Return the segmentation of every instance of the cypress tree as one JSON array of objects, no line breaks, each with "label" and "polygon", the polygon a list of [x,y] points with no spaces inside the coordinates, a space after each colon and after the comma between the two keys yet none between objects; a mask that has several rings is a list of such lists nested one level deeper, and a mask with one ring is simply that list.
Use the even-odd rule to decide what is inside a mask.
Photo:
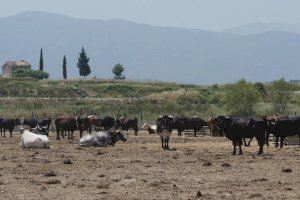
[{"label": "cypress tree", "polygon": [[43,56],[43,48],[41,48],[40,52],[40,56],[39,69],[41,71],[43,71],[44,67]]},{"label": "cypress tree", "polygon": [[66,81],[67,77],[67,65],[66,56],[64,56],[63,61],[63,77]]},{"label": "cypress tree", "polygon": [[91,72],[91,71],[90,67],[88,63],[89,63],[89,58],[87,56],[87,52],[86,54],[85,50],[83,46],[82,49],[80,53],[78,58],[77,67],[79,68],[79,72],[80,76],[84,76],[84,77],[88,76]]}]

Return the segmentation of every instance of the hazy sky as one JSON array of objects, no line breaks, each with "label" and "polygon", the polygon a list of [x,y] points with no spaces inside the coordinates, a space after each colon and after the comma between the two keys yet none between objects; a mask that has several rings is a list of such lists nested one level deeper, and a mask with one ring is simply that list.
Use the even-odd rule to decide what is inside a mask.
[{"label": "hazy sky", "polygon": [[0,17],[17,14],[29,10],[34,10],[52,12],[64,14],[74,17],[82,18],[101,19],[120,18],[142,23],[165,26],[189,27],[216,30],[220,30],[239,25],[257,22],[269,23],[271,22],[300,23],[300,0],[0,0]]}]

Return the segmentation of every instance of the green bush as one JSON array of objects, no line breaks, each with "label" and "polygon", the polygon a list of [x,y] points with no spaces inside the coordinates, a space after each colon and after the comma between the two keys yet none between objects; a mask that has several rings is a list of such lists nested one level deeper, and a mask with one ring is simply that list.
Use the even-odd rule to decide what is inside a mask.
[{"label": "green bush", "polygon": [[30,77],[28,78],[43,79],[47,79],[49,78],[49,74],[46,72],[37,70],[27,69],[18,69],[13,72],[13,76],[16,78],[26,78]]},{"label": "green bush", "polygon": [[227,109],[231,114],[240,115],[250,115],[254,114],[254,109],[256,105],[259,101],[259,97],[260,95],[257,89],[250,83],[249,83],[242,79],[236,83],[227,86],[225,92],[225,101],[227,108]]}]

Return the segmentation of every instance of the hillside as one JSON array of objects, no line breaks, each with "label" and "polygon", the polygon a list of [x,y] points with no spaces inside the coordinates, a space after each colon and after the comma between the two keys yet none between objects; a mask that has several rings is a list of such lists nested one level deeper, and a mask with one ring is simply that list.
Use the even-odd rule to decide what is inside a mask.
[{"label": "hillside", "polygon": [[229,29],[224,30],[224,32],[232,33],[237,34],[243,35],[254,34],[259,34],[272,31],[283,31],[298,34],[300,34],[300,24],[293,24],[275,23],[251,23],[253,24],[248,24],[231,28]]},{"label": "hillside", "polygon": [[[0,79],[1,88],[0,89],[0,117],[26,117],[37,116],[50,116],[55,117],[59,115],[99,115],[119,116],[123,115],[130,116],[134,116],[140,119],[154,121],[158,115],[166,114],[191,116],[196,115],[205,118],[213,115],[228,114],[225,107],[224,98],[225,85],[200,85],[182,84],[167,82],[143,82],[131,81],[93,80],[72,80],[66,81],[44,80],[20,80]],[[299,91],[300,91],[300,85],[294,84],[294,93],[293,102],[289,107],[290,114],[299,113],[300,109]],[[261,115],[274,112],[267,97],[265,101],[261,101],[254,110]],[[269,88],[269,84],[265,84],[266,88]]]},{"label": "hillside", "polygon": [[37,67],[39,59],[39,48],[44,47],[44,56],[45,70],[50,72],[50,78],[55,79],[61,78],[62,64],[63,55],[67,55],[69,77],[78,77],[78,71],[75,66],[77,57],[82,45],[84,45],[91,59],[92,73],[90,77],[105,78],[112,78],[111,70],[115,63],[122,63],[126,69],[125,73],[128,78],[134,80],[157,80],[187,83],[199,83],[203,84],[231,82],[243,78],[252,81],[268,81],[284,77],[288,79],[297,79],[300,75],[299,65],[300,61],[300,35],[284,32],[271,32],[247,36],[242,36],[233,34],[195,29],[187,29],[167,27],[158,27],[121,20],[85,20],[72,18],[61,15],[38,12],[26,12],[18,15],[0,19],[0,44],[0,64],[8,60],[26,59]]}]

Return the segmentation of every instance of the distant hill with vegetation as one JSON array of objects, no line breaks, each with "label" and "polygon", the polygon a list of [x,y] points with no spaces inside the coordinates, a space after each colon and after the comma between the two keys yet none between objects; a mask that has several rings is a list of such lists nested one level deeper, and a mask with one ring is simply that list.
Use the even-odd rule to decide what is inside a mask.
[{"label": "distant hill with vegetation", "polygon": [[[70,80],[66,81],[44,80],[16,79],[0,79],[0,117],[21,117],[25,116],[29,117],[33,116],[48,116],[55,117],[59,115],[96,115],[123,116],[134,116],[140,119],[154,121],[157,116],[163,114],[192,116],[195,115],[205,118],[212,115],[229,114],[225,104],[226,99],[225,95],[228,85],[203,85],[181,84],[169,82],[145,82],[131,81],[109,80]],[[259,103],[255,107],[255,113],[259,115],[274,113],[268,92],[272,86],[269,82],[265,84],[261,84],[264,88],[264,92],[258,87],[258,92],[263,92],[258,99]],[[292,82],[291,86],[292,98],[291,102],[288,106],[287,114],[300,113],[300,85]]]},{"label": "distant hill with vegetation", "polygon": [[44,52],[44,70],[50,73],[50,78],[55,79],[62,78],[62,64],[64,54],[67,58],[68,78],[80,77],[76,65],[78,55],[83,44],[90,59],[91,73],[89,77],[106,78],[113,78],[112,69],[116,63],[124,64],[126,78],[133,80],[157,80],[186,83],[196,83],[200,84],[233,82],[243,78],[250,81],[269,81],[283,77],[288,80],[293,79],[298,79],[300,75],[299,65],[300,61],[300,35],[288,32],[274,31],[250,35],[242,35],[220,32],[214,32],[197,29],[190,29],[153,26],[115,19],[111,20],[95,20],[77,19],[62,15],[31,11],[0,19],[0,53],[0,63],[10,60],[16,60],[25,59],[32,63],[34,69],[38,69],[40,48],[43,47]]}]

